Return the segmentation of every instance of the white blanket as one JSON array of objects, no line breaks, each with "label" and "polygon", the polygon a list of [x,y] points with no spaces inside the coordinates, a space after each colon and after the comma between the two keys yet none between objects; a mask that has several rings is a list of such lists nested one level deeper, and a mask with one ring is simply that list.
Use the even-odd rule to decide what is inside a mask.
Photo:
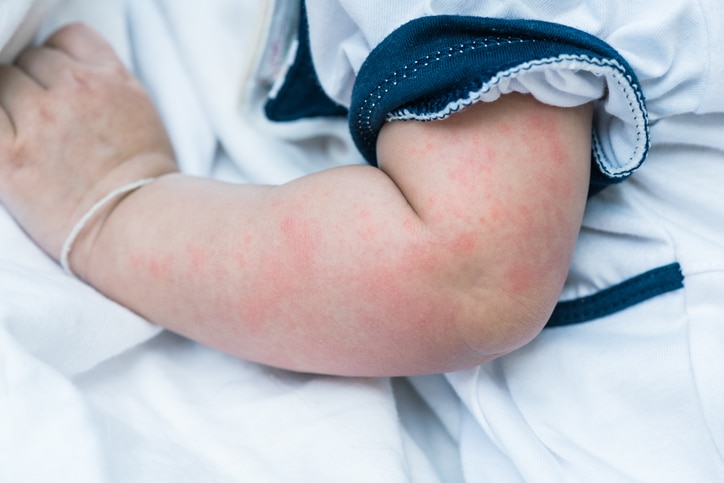
[{"label": "white blanket", "polygon": [[[633,310],[631,317],[647,322],[630,327],[627,318],[547,332],[518,353],[476,369],[455,374],[405,379],[338,378],[292,373],[235,359],[156,327],[66,274],[37,248],[0,205],[0,482],[354,482],[419,482],[494,481],[722,481],[724,466],[720,451],[724,421],[716,409],[724,398],[722,385],[720,304],[708,319],[712,329],[688,334],[684,322],[672,319],[664,329],[654,327],[656,319]],[[232,181],[278,183],[334,165],[362,162],[349,140],[345,121],[318,120],[273,124],[262,116],[254,53],[264,46],[264,28],[257,25],[272,1],[267,0],[148,0],[0,0],[0,61],[6,61],[35,35],[40,39],[68,20],[83,20],[101,31],[150,92],[169,130],[182,172]],[[666,315],[681,304],[681,293],[660,300],[657,310]],[[717,297],[722,287],[701,279]],[[56,1],[57,9],[29,8]],[[697,284],[695,273],[686,282]]]}]

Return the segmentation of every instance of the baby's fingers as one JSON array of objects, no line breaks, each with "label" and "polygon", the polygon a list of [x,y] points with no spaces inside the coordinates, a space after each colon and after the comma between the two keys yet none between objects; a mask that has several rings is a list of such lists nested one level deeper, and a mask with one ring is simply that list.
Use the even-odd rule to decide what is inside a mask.
[{"label": "baby's fingers", "polygon": [[101,63],[109,61],[115,61],[117,57],[111,45],[99,34],[93,29],[81,23],[74,23],[66,26],[60,29],[53,34],[46,40],[45,45],[54,48],[59,49],[78,61],[90,63]]},{"label": "baby's fingers", "polygon": [[21,69],[35,81],[44,88],[48,88],[54,84],[64,73],[69,71],[71,65],[74,61],[67,55],[58,49],[46,47],[32,47],[23,51],[15,60],[15,65]]},{"label": "baby's fingers", "polygon": [[0,105],[13,132],[17,131],[17,114],[23,112],[23,106],[27,104],[27,100],[33,98],[42,92],[43,88],[16,66],[0,65]]}]

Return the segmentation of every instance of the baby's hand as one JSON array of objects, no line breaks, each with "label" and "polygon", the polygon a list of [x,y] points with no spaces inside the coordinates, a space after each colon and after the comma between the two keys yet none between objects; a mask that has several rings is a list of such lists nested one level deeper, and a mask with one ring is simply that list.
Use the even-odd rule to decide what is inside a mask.
[{"label": "baby's hand", "polygon": [[26,49],[11,66],[0,66],[0,201],[34,240],[53,257],[58,258],[63,242],[73,226],[93,204],[117,187],[136,180],[176,171],[169,139],[152,103],[137,80],[125,69],[108,44],[95,32],[86,26],[75,24],[57,31],[43,46]]}]

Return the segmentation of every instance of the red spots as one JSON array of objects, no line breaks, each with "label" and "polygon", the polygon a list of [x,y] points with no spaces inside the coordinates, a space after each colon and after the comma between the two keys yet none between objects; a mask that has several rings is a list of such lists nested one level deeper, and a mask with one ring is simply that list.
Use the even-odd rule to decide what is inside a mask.
[{"label": "red spots", "polygon": [[280,230],[284,237],[288,239],[293,239],[298,229],[296,220],[295,220],[294,216],[286,216],[280,223]]},{"label": "red spots", "polygon": [[556,164],[560,164],[564,162],[568,151],[564,141],[561,136],[559,127],[552,117],[546,113],[536,113],[528,116],[524,124],[524,135],[528,142],[532,152],[545,158],[546,163],[552,162]]},{"label": "red spots", "polygon": [[501,207],[501,203],[493,199],[489,204],[485,213],[478,218],[478,222],[482,225],[490,223],[492,225],[497,225],[503,221],[503,216]]},{"label": "red spots", "polygon": [[506,122],[501,122],[498,126],[501,136],[507,137],[511,135],[513,131],[513,129],[510,123]]},{"label": "red spots", "polygon": [[174,258],[170,253],[165,255],[152,255],[146,262],[146,268],[152,280],[159,282],[164,282],[170,280],[172,277]]},{"label": "red spots", "polygon": [[249,259],[248,254],[254,251],[253,244],[254,238],[250,235],[245,235],[242,240],[242,243],[237,247],[229,251],[229,255],[234,262],[237,269],[243,270],[248,267]]},{"label": "red spots", "polygon": [[298,268],[309,263],[313,258],[319,247],[321,228],[312,220],[298,214],[284,216],[280,223],[279,228],[284,251],[289,254],[288,258],[291,265]]},{"label": "red spots", "polygon": [[239,308],[240,315],[250,324],[261,323],[253,321],[272,320],[281,316],[298,317],[301,321],[307,315],[300,312],[311,285],[319,276],[317,272],[323,256],[320,244],[322,230],[319,224],[301,214],[283,215],[275,229],[270,233],[271,237],[261,248],[254,251],[256,257],[248,261],[252,264],[249,271],[255,297],[245,297],[246,304]]},{"label": "red spots", "polygon": [[186,255],[192,275],[199,276],[204,272],[207,267],[208,254],[207,252],[208,248],[201,245],[189,244],[186,248]]},{"label": "red spots", "polygon": [[[359,210],[356,221],[358,223],[357,236],[364,241],[372,241],[379,235],[379,228],[374,224],[374,220],[371,211],[367,208],[363,208]],[[344,243],[342,239],[339,243]],[[342,233],[341,229],[339,233]]]},{"label": "red spots", "polygon": [[[449,180],[454,183],[456,189],[476,190],[482,177],[489,176],[489,165],[497,161],[497,153],[494,147],[488,146],[479,146],[455,156],[450,157],[450,164],[447,172]],[[476,147],[479,143],[476,142],[472,144]]]},{"label": "red spots", "polygon": [[134,254],[130,256],[130,263],[134,271],[146,275],[155,282],[164,282],[170,280],[172,276],[172,268],[174,261],[173,255],[169,254],[162,255],[158,254],[148,255]]},{"label": "red spots", "polygon": [[134,270],[135,271],[139,271],[144,268],[143,267],[145,263],[145,261],[143,257],[139,255],[133,253],[130,257],[130,262],[131,266]]},{"label": "red spots", "polygon": [[442,193],[435,199],[436,203],[430,207],[431,209],[430,214],[426,220],[433,224],[447,224],[448,222],[461,221],[465,223],[471,222],[471,216],[473,212],[468,202],[469,198],[466,194],[456,190],[449,190]]},{"label": "red spots", "polygon": [[456,237],[452,244],[452,249],[456,254],[465,255],[469,254],[477,249],[478,243],[479,235],[472,233],[463,233]]},{"label": "red spots", "polygon": [[413,234],[416,230],[418,225],[415,219],[414,219],[410,217],[406,217],[402,223],[402,227],[405,233],[409,235]]},{"label": "red spots", "polygon": [[533,279],[536,279],[536,274],[531,271],[528,263],[521,260],[509,264],[502,280],[501,281],[503,290],[512,295],[521,295],[525,296],[530,290]]},{"label": "red spots", "polygon": [[368,224],[362,224],[357,231],[357,235],[361,240],[369,242],[374,240],[377,236],[379,231],[376,226]]},{"label": "red spots", "polygon": [[461,162],[457,162],[451,165],[448,169],[448,178],[457,185],[458,189],[462,187],[467,188],[469,187],[472,174],[469,169],[469,166],[473,163],[468,159]]},{"label": "red spots", "polygon": [[235,265],[237,269],[242,270],[246,268],[248,264],[248,260],[247,255],[245,250],[240,250],[233,254],[233,258]]}]

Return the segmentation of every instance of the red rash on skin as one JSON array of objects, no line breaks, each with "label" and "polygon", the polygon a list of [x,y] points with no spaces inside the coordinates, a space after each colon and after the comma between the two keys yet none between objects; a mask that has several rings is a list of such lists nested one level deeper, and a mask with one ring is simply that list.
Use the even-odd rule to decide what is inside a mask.
[{"label": "red rash on skin", "polygon": [[359,213],[357,219],[359,226],[357,233],[358,237],[363,240],[368,242],[374,240],[378,235],[380,230],[378,226],[372,224],[372,213],[366,208],[362,208]]},{"label": "red rash on skin", "polygon": [[[567,151],[557,124],[542,113],[528,117],[523,127],[521,139],[530,146],[529,153],[530,163],[538,163],[542,157],[556,165],[567,164]],[[508,290],[513,293],[523,293],[531,288],[532,273],[546,271],[563,262],[551,256],[547,259],[541,257],[541,253],[522,253],[518,262],[509,266],[505,275],[505,280]],[[549,211],[542,214],[537,213],[538,207],[520,203],[507,215],[517,218],[511,220],[512,226],[518,227],[511,236],[527,238],[538,236],[544,225],[555,225],[564,223],[559,212]],[[566,197],[570,192],[570,187],[559,182],[554,169],[549,168],[544,171],[533,167],[530,172],[540,179],[541,196],[558,197],[565,193]],[[539,153],[534,150],[535,146],[545,146],[544,151]],[[555,206],[555,203],[544,203],[548,206]]]},{"label": "red rash on skin", "polygon": [[416,230],[417,224],[412,218],[405,218],[402,224],[403,229],[407,234],[411,234]]},{"label": "red rash on skin", "polygon": [[478,246],[478,242],[479,238],[477,234],[473,233],[463,233],[455,239],[452,245],[452,249],[457,253],[463,255],[468,254],[476,250]]},{"label": "red rash on skin", "polygon": [[164,255],[156,255],[149,257],[136,256],[136,261],[134,263],[145,269],[153,281],[157,282],[164,282],[171,279],[172,269],[174,262],[174,257],[171,253]]},{"label": "red rash on skin", "polygon": [[[498,163],[498,154],[494,148],[487,147],[482,147],[462,158],[463,164],[463,168],[467,170],[477,180],[482,179],[489,180],[492,174],[491,164]],[[462,185],[474,191],[480,190],[481,186],[477,183],[471,183],[469,179]]]},{"label": "red rash on skin", "polygon": [[[232,288],[214,292],[212,304],[227,327],[215,335],[214,347],[234,353],[234,340],[272,340],[271,344],[250,343],[245,348],[253,360],[256,354],[276,353],[284,365],[296,366],[321,357],[332,360],[374,352],[375,341],[384,341],[387,346],[404,348],[413,331],[417,345],[434,348],[459,321],[472,314],[478,320],[477,302],[486,303],[500,290],[514,301],[505,308],[531,303],[531,313],[539,314],[540,303],[530,295],[538,286],[553,287],[558,280],[545,275],[565,263],[559,251],[545,249],[561,241],[557,233],[550,234],[550,226],[568,224],[564,209],[556,210],[556,202],[564,184],[547,158],[566,164],[567,144],[554,117],[542,114],[518,122],[494,126],[457,140],[444,128],[416,146],[402,145],[410,165],[386,165],[393,173],[398,166],[408,167],[409,178],[393,178],[404,195],[400,218],[392,224],[376,210],[389,211],[389,205],[370,203],[361,189],[334,224],[324,224],[318,207],[341,192],[320,190],[313,196],[296,196],[292,204],[274,197],[268,223],[252,238],[246,236],[224,257],[237,263],[214,268],[212,273],[234,270],[236,264],[250,275]],[[487,344],[487,321],[460,326],[461,333]],[[428,163],[435,176],[416,176],[415,163]],[[199,270],[201,254],[189,251],[189,264]],[[353,264],[336,265],[334,257],[355,260]],[[530,198],[521,191],[521,183],[536,191]],[[375,362],[384,373],[385,362],[375,355]],[[448,156],[450,144],[455,145],[454,156]],[[288,354],[287,347],[296,347],[300,350]],[[513,141],[497,141],[503,135]],[[498,337],[492,328],[489,336]]]},{"label": "red rash on skin", "polygon": [[311,263],[314,259],[319,246],[319,236],[317,231],[318,227],[310,220],[304,219],[302,215],[293,214],[283,218],[279,227],[284,246],[289,251],[288,262],[290,269],[301,272],[308,271]]},{"label": "red rash on skin", "polygon": [[510,124],[506,122],[501,122],[498,126],[498,128],[502,136],[508,136],[512,133],[512,128]]},{"label": "red rash on skin", "polygon": [[186,254],[190,269],[190,277],[200,277],[207,268],[208,253],[207,252],[209,248],[207,247],[192,244],[186,245]]},{"label": "red rash on skin", "polygon": [[136,254],[132,254],[130,257],[130,263],[134,270],[134,271],[138,272],[145,264],[144,258]]},{"label": "red rash on skin", "polygon": [[538,113],[527,118],[523,132],[523,139],[528,141],[531,146],[546,146],[546,151],[545,155],[548,160],[552,161],[556,164],[561,164],[564,160],[567,152],[564,146],[564,142],[560,135],[557,124],[549,119],[546,115]]},{"label": "red rash on skin", "polygon": [[263,329],[262,324],[281,316],[287,316],[291,320],[305,320],[308,315],[298,312],[297,301],[303,300],[314,280],[314,272],[315,258],[318,257],[319,243],[316,225],[308,220],[304,220],[300,214],[285,215],[270,236],[267,245],[255,262],[257,278],[249,282],[254,284],[254,292],[259,294],[252,298],[245,297],[237,309],[237,318],[243,321],[250,334]]},{"label": "red rash on skin", "polygon": [[[258,290],[259,295],[254,297],[242,297],[241,303],[237,303],[235,316],[237,320],[242,321],[248,336],[252,336],[263,331],[264,325],[269,320],[269,313],[280,302],[279,297],[284,296],[287,289],[287,284],[283,283],[284,279],[280,272],[283,268],[272,248],[261,253],[257,261],[260,268],[257,269],[258,277],[252,283],[262,290]],[[244,285],[251,291],[251,285]]]},{"label": "red rash on skin", "polygon": [[236,266],[236,268],[240,270],[244,270],[247,266],[248,265],[248,261],[246,253],[244,251],[238,250],[233,256]]},{"label": "red rash on skin", "polygon": [[247,268],[249,262],[248,255],[247,255],[251,250],[253,239],[251,235],[245,235],[242,241],[241,246],[232,251],[232,256],[233,260],[235,260],[237,268],[243,270]]},{"label": "red rash on skin", "polygon": [[[425,307],[429,302],[416,299],[410,301],[408,285],[420,279],[420,274],[439,264],[435,251],[424,242],[413,246],[400,258],[390,260],[384,245],[366,254],[365,261],[343,273],[334,273],[326,263],[328,250],[334,250],[338,241],[334,239],[322,244],[319,233],[322,228],[313,217],[298,214],[298,209],[296,214],[284,216],[270,233],[270,240],[277,239],[277,243],[271,242],[254,263],[256,276],[254,282],[256,296],[237,306],[236,317],[244,323],[247,337],[273,330],[274,320],[284,320],[288,331],[283,337],[292,338],[295,332],[301,337],[314,330],[313,324],[325,324],[323,317],[355,318],[367,328],[375,327],[374,332],[388,334],[392,337],[398,328],[379,313],[394,314],[412,306],[419,315],[420,323],[426,323],[425,315],[431,315]],[[361,208],[358,213],[359,230],[375,238],[384,229],[373,221],[377,218],[368,208]],[[329,314],[305,313],[304,302],[311,298],[329,303],[334,308]],[[339,302],[340,291],[354,289],[359,295],[353,304],[341,306]],[[403,230],[416,231],[418,226],[414,219],[403,221]],[[470,239],[460,241],[462,247],[470,246]],[[346,341],[339,340],[339,347],[342,351]],[[315,344],[321,339],[315,338],[308,343]],[[320,292],[318,287],[330,287]],[[331,284],[330,279],[339,282]]]},{"label": "red rash on skin", "polygon": [[[431,195],[426,198],[433,210],[430,220],[434,223],[455,219],[470,222],[471,232],[462,234],[447,242],[451,252],[465,255],[480,249],[479,244],[485,237],[485,230],[495,230],[500,236],[500,243],[515,246],[518,239],[533,239],[546,231],[547,226],[564,223],[560,213],[548,212],[540,216],[539,207],[531,205],[523,198],[510,197],[504,207],[494,198],[486,199],[487,212],[470,219],[469,200],[484,198],[486,192],[502,192],[516,189],[515,185],[508,185],[508,163],[514,159],[507,151],[505,146],[498,146],[500,150],[488,145],[482,139],[468,139],[468,143],[456,143],[466,149],[455,158],[445,157],[445,152],[433,153],[429,147],[428,155],[447,163],[444,173],[453,187],[450,192]],[[518,150],[527,149],[526,162],[528,174],[540,180],[541,196],[570,195],[570,187],[558,182],[554,166],[568,164],[566,143],[554,118],[546,113],[535,113],[519,124],[502,123],[494,128],[495,133],[487,132],[491,139],[513,138],[518,140],[512,148]],[[503,280],[506,290],[512,293],[523,293],[531,289],[531,281],[538,278],[537,274],[548,270],[562,262],[551,256],[543,260],[540,253],[520,253],[504,271]],[[540,163],[543,159],[553,163],[553,167],[543,168]],[[480,227],[484,232],[476,231],[474,226]],[[555,207],[554,202],[544,204]]]},{"label": "red rash on skin", "polygon": [[472,184],[471,180],[483,176],[489,176],[490,172],[489,167],[491,163],[496,163],[498,154],[493,147],[481,145],[479,140],[473,139],[470,151],[451,166],[448,169],[448,176],[450,180],[456,183],[461,188],[468,189],[477,189],[478,187]]}]

